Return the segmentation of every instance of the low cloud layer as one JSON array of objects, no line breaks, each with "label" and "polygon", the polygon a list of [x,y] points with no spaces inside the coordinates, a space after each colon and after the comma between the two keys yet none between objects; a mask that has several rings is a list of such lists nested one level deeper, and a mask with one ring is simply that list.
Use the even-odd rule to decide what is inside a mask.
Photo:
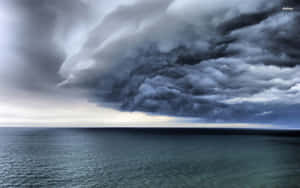
[{"label": "low cloud layer", "polygon": [[[85,89],[88,93],[88,98],[95,103],[124,111],[137,111],[174,116],[193,117],[212,122],[248,122],[293,124],[300,120],[298,113],[300,108],[300,36],[300,22],[299,3],[295,0],[226,0],[212,0],[208,1],[190,0],[147,0],[117,1],[109,5],[104,3],[87,0],[83,1],[40,1],[39,6],[48,11],[47,17],[40,19],[42,28],[53,28],[43,41],[50,45],[45,52],[60,54],[52,56],[46,60],[60,62],[54,66],[52,75],[58,87],[63,88],[76,88]],[[282,11],[285,6],[294,7],[293,11]],[[33,4],[27,5],[32,7],[37,1],[27,0]],[[39,49],[44,44],[36,44]],[[59,61],[53,57],[63,59]]]}]

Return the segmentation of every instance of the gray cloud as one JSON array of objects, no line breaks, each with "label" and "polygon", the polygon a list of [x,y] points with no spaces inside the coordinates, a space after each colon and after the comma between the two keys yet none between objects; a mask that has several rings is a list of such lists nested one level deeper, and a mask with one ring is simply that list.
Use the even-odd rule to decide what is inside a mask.
[{"label": "gray cloud", "polygon": [[[89,92],[89,99],[103,105],[127,111],[140,111],[174,116],[195,117],[209,121],[285,123],[289,121],[298,122],[297,114],[300,103],[299,39],[299,3],[295,1],[273,0],[275,1],[259,0],[246,1],[236,0],[223,1],[219,0],[206,1],[184,0],[118,1],[114,4],[104,6],[104,2],[84,1],[40,1],[28,0],[22,2],[22,6],[28,17],[24,30],[29,38],[22,40],[23,48],[19,51],[26,52],[29,58],[27,69],[38,79],[46,76],[45,80],[61,87],[83,88]],[[287,13],[282,11],[282,6],[293,6],[295,11]]]}]

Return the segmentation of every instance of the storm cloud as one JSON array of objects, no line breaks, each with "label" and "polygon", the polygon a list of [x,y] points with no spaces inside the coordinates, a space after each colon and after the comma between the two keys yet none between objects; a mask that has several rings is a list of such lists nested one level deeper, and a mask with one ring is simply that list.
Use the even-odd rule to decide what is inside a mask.
[{"label": "storm cloud", "polygon": [[[300,17],[298,1],[288,0],[212,0],[208,1],[190,0],[148,0],[118,1],[108,5],[100,1],[41,1],[27,0],[22,7],[32,10],[37,6],[36,12],[28,15],[38,20],[28,21],[31,25],[40,26],[27,30],[33,34],[42,32],[47,33],[38,40],[34,40],[34,35],[23,41],[25,47],[39,55],[32,56],[39,59],[46,57],[46,61],[35,60],[31,62],[44,62],[31,66],[40,69],[39,74],[44,71],[58,88],[79,88],[87,91],[89,100],[101,105],[125,111],[137,111],[174,116],[193,117],[212,122],[245,122],[278,123],[297,122],[299,118],[300,96]],[[284,6],[293,7],[294,11],[282,11]],[[31,47],[32,41],[36,41]]]}]

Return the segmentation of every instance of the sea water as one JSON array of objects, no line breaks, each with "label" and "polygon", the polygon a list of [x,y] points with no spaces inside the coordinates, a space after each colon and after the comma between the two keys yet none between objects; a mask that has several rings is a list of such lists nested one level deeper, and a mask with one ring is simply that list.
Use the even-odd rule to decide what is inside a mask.
[{"label": "sea water", "polygon": [[112,188],[224,188],[291,188],[300,187],[300,138],[294,137],[247,135],[182,134],[165,132],[162,134],[158,131],[142,131],[94,129],[10,129],[0,128],[0,187],[89,187]]}]

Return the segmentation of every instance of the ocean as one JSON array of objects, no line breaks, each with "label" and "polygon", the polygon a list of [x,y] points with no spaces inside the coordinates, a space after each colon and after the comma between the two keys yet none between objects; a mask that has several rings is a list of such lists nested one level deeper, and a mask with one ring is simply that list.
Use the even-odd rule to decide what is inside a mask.
[{"label": "ocean", "polygon": [[111,188],[253,188],[293,188],[300,187],[300,137],[295,135],[259,134],[241,134],[237,132],[218,130],[208,131],[192,130],[140,129],[85,129],[67,128],[61,129],[51,128],[47,129],[21,128],[0,128],[0,187],[88,187]]}]

